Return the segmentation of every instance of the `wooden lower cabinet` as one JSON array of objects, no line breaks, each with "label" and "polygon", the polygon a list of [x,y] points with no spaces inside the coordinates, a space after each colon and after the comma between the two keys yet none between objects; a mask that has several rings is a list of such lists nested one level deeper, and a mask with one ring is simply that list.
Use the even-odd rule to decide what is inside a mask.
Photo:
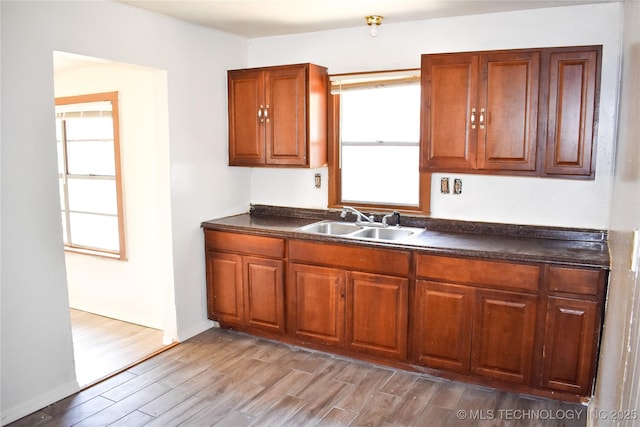
[{"label": "wooden lower cabinet", "polygon": [[404,359],[406,355],[407,323],[408,316],[407,305],[408,279],[383,275],[348,271],[337,268],[291,263],[288,272],[288,323],[290,332],[296,340],[332,346],[341,347],[361,353],[396,359]]},{"label": "wooden lower cabinet", "polygon": [[523,384],[530,384],[532,376],[533,355],[536,326],[536,308],[538,297],[534,295],[480,289],[476,289],[476,305],[474,311],[471,372],[476,375]]},{"label": "wooden lower cabinet", "polygon": [[595,301],[568,298],[550,297],[548,303],[548,308],[546,322],[545,345],[543,372],[543,387],[584,395],[588,394],[592,383],[595,345],[598,337],[596,324],[598,305]]},{"label": "wooden lower cabinet", "polygon": [[267,259],[208,251],[207,254],[208,310],[210,318],[229,325],[259,329],[283,334],[285,330],[284,315],[284,264],[282,260]]},{"label": "wooden lower cabinet", "polygon": [[283,260],[264,259],[252,257],[243,257],[244,289],[244,303],[245,325],[254,328],[268,330],[273,332],[284,333],[285,329],[284,302],[284,264]]},{"label": "wooden lower cabinet", "polygon": [[389,359],[406,360],[407,350],[409,267],[410,253],[391,250],[317,243],[302,241],[289,241],[289,263],[287,281],[287,321],[289,334],[296,340],[340,348],[352,353],[360,353]]},{"label": "wooden lower cabinet", "polygon": [[418,364],[434,368],[465,374],[469,373],[470,367],[472,327],[474,299],[472,287],[462,286],[423,280],[418,280],[416,284],[415,305],[415,335],[414,344],[416,351],[416,360]]},{"label": "wooden lower cabinet", "polygon": [[227,324],[240,326],[244,324],[243,282],[242,279],[242,257],[236,254],[220,253],[211,251],[207,251],[206,255],[207,271],[207,296],[208,314],[210,318]]},{"label": "wooden lower cabinet", "polygon": [[434,369],[455,378],[515,391],[575,399],[591,396],[596,369],[607,275],[604,269],[457,257],[355,245],[283,239],[206,230],[207,304],[209,318],[219,321],[222,326],[296,343],[412,369]]},{"label": "wooden lower cabinet", "polygon": [[288,304],[288,325],[290,333],[298,340],[334,346],[344,346],[344,331],[345,285],[344,272],[340,269],[292,263],[289,265],[287,294]]},{"label": "wooden lower cabinet", "polygon": [[205,237],[207,292],[207,307],[209,319],[218,321],[224,326],[280,334],[285,333],[284,278],[284,240],[280,239],[216,231],[205,230]]},{"label": "wooden lower cabinet", "polygon": [[393,359],[405,359],[407,350],[406,343],[407,339],[408,305],[408,279],[383,275],[352,272],[348,272],[347,277],[347,323],[347,347],[352,350]]},{"label": "wooden lower cabinet", "polygon": [[469,286],[418,280],[416,287],[416,304],[415,329],[416,361],[421,365],[463,374],[472,374],[516,383],[529,384],[531,380],[536,319],[536,296],[507,292],[480,289]]}]

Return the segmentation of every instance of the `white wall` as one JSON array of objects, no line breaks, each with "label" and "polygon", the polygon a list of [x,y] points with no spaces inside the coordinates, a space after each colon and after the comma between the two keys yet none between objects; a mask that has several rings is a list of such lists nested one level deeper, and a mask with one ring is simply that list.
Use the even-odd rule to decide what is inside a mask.
[{"label": "white wall", "polygon": [[[592,408],[610,415],[614,411],[638,411],[640,403],[640,273],[630,271],[633,230],[640,230],[640,127],[637,122],[640,115],[640,23],[640,2],[625,2],[623,58],[619,124],[610,229],[610,249],[612,262],[599,371],[596,383],[596,393]],[[612,420],[598,422],[594,421],[591,425],[617,425]],[[637,419],[618,425],[629,426],[638,425]]]},{"label": "white wall", "polygon": [[[429,53],[554,46],[604,44],[598,137],[596,181],[578,181],[532,178],[515,178],[452,174],[446,176],[463,178],[463,195],[442,195],[437,188],[442,174],[434,174],[432,182],[432,216],[438,218],[594,228],[606,228],[608,224],[615,126],[616,94],[619,70],[621,5],[617,4],[590,5],[428,20],[397,24],[382,24],[378,38],[369,38],[366,27],[285,36],[251,39],[249,46],[249,66],[256,66],[311,62],[328,67],[330,74],[391,69],[420,68],[420,54]],[[309,171],[291,171],[283,174],[279,169],[256,169],[252,171],[252,201],[267,204],[283,204],[289,206],[327,207],[327,186],[321,191],[313,191],[313,173]]]},{"label": "white wall", "polygon": [[[127,64],[97,62],[88,58],[85,63],[55,72],[55,97],[117,91],[119,99],[120,144],[127,261],[123,261],[74,253],[65,254],[70,307],[158,329],[165,329],[164,307],[173,305],[173,271],[171,263],[170,214],[170,194],[168,117],[166,98],[166,72]],[[54,63],[59,63],[64,54],[56,53]],[[158,106],[165,106],[164,111],[156,112]]]},{"label": "white wall", "polygon": [[0,5],[2,50],[1,75],[1,138],[2,287],[1,302],[1,418],[3,424],[40,408],[76,390],[64,258],[58,202],[54,118],[53,50],[61,51],[167,70],[168,90],[171,211],[163,220],[171,220],[172,259],[177,335],[182,340],[211,326],[206,317],[204,260],[201,221],[246,210],[249,203],[249,172],[245,169],[227,167],[226,98],[226,69],[247,66],[246,39],[134,9],[107,1],[86,2],[46,1],[41,2],[1,1]]},{"label": "white wall", "polygon": [[[1,73],[1,212],[2,216],[1,327],[1,419],[4,424],[59,399],[76,389],[58,199],[54,123],[52,51],[57,50],[166,70],[168,87],[171,212],[158,213],[171,222],[173,281],[175,285],[176,332],[180,340],[192,336],[210,325],[206,318],[204,262],[200,221],[244,211],[250,202],[326,207],[326,186],[320,191],[301,185],[292,189],[290,181],[312,182],[313,171],[283,171],[227,167],[226,69],[309,61],[328,66],[333,73],[419,66],[419,53],[580,44],[605,44],[600,121],[598,137],[598,172],[596,181],[583,183],[533,179],[520,186],[518,177],[491,183],[491,178],[474,176],[464,179],[464,195],[457,199],[433,199],[433,216],[499,221],[508,213],[508,222],[545,223],[602,228],[608,225],[618,67],[620,4],[586,6],[383,25],[379,38],[369,39],[364,28],[252,40],[248,49],[246,39],[140,11],[108,1],[45,1],[39,2],[1,1],[0,8],[2,50]],[[554,212],[546,212],[542,206],[553,206]],[[480,206],[473,205],[473,200],[483,200]]]}]

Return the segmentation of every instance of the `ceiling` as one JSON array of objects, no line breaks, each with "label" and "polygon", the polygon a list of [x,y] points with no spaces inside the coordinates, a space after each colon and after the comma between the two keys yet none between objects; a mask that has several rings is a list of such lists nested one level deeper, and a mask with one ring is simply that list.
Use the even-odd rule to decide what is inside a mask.
[{"label": "ceiling", "polygon": [[252,38],[365,26],[365,15],[380,15],[384,17],[383,24],[455,16],[479,14],[592,3],[614,2],[620,0],[114,0],[114,1],[168,16],[214,28],[246,37]]}]

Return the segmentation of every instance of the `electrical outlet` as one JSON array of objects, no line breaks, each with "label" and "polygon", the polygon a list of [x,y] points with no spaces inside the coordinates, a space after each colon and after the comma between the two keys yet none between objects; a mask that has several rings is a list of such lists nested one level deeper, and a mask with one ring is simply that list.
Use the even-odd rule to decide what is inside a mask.
[{"label": "electrical outlet", "polygon": [[458,178],[457,178],[455,179],[454,180],[454,185],[453,194],[454,194],[458,195],[462,193],[462,180]]}]

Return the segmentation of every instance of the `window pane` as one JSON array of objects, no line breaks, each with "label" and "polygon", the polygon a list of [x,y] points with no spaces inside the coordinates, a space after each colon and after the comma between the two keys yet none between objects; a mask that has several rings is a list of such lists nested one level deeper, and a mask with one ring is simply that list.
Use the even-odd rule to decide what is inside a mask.
[{"label": "window pane", "polygon": [[68,182],[69,202],[69,209],[73,211],[91,212],[117,215],[116,188],[114,180],[69,178]]},{"label": "window pane", "polygon": [[94,141],[68,141],[67,146],[68,154],[67,152],[69,174],[84,175],[98,175],[115,176],[114,144],[113,140],[101,141],[92,140]]},{"label": "window pane", "polygon": [[341,140],[348,143],[359,142],[419,142],[420,118],[420,86],[416,84],[407,85],[348,90],[340,94],[341,118]]},{"label": "window pane", "polygon": [[120,247],[120,229],[122,218],[117,218],[121,201],[115,185],[121,177],[116,176],[116,152],[118,141],[114,126],[117,121],[117,116],[112,117],[118,93],[107,94],[90,94],[67,98],[62,101],[56,99],[56,128],[58,156],[58,165],[60,176],[60,194],[65,245],[72,246],[124,254],[124,247]]},{"label": "window pane", "polygon": [[70,215],[71,237],[73,244],[95,248],[101,248],[115,251],[119,250],[119,241],[118,222],[117,217],[86,214],[72,213]]},{"label": "window pane", "polygon": [[66,199],[64,195],[64,180],[61,178],[59,178],[59,192],[61,209],[66,211]]},{"label": "window pane", "polygon": [[70,140],[104,139],[108,140],[113,139],[113,128],[111,116],[105,117],[71,117],[65,118],[66,126],[67,139]]},{"label": "window pane", "polygon": [[342,202],[362,202],[419,206],[419,146],[342,146]]}]

